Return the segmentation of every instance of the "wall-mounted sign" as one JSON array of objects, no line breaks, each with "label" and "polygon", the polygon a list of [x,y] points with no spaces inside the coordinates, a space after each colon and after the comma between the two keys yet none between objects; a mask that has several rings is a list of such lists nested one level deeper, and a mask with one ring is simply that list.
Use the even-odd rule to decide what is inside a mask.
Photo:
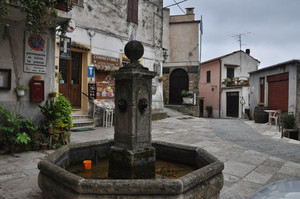
[{"label": "wall-mounted sign", "polygon": [[24,54],[25,59],[24,68],[24,72],[42,73],[46,73],[47,55],[47,39],[46,35],[41,35],[33,36],[29,34],[31,33],[26,32],[25,37],[25,56]]},{"label": "wall-mounted sign", "polygon": [[59,55],[60,59],[71,59],[71,38],[65,37],[61,37],[60,40],[59,51]]},{"label": "wall-mounted sign", "polygon": [[92,62],[96,68],[98,70],[107,71],[111,71],[118,70],[120,66],[120,60],[119,58],[115,58],[101,55],[98,55],[92,54]]},{"label": "wall-mounted sign", "polygon": [[94,77],[94,66],[88,66],[88,77]]}]

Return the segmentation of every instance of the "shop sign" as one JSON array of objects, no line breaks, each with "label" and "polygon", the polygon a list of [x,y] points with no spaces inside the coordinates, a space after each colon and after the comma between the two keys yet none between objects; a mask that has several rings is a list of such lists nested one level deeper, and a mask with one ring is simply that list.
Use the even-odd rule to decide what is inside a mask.
[{"label": "shop sign", "polygon": [[31,33],[26,32],[25,35],[25,56],[24,54],[25,59],[24,68],[24,72],[41,73],[46,73],[47,55],[47,39],[46,35],[42,35],[33,36],[29,34]]},{"label": "shop sign", "polygon": [[112,67],[110,68],[116,67],[120,67],[120,60],[119,58],[115,58],[101,55],[98,55],[92,54],[92,62],[98,70],[99,69],[103,68],[104,69],[106,67]]},{"label": "shop sign", "polygon": [[59,53],[59,57],[62,59],[71,59],[71,38],[67,37],[60,37]]}]

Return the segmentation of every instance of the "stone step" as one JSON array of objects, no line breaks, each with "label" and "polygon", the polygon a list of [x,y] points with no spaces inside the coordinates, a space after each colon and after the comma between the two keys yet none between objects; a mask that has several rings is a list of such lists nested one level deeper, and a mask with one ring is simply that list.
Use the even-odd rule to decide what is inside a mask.
[{"label": "stone step", "polygon": [[77,127],[88,126],[93,126],[94,124],[94,123],[93,119],[73,119],[73,127]]},{"label": "stone step", "polygon": [[71,115],[75,121],[76,118],[76,120],[79,119],[91,119],[93,118],[89,115],[85,114],[71,114]]}]

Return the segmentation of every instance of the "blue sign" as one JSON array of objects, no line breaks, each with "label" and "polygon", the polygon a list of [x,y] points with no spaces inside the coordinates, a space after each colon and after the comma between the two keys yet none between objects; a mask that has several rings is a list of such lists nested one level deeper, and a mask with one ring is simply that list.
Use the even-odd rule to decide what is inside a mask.
[{"label": "blue sign", "polygon": [[88,77],[94,77],[94,66],[88,66]]}]

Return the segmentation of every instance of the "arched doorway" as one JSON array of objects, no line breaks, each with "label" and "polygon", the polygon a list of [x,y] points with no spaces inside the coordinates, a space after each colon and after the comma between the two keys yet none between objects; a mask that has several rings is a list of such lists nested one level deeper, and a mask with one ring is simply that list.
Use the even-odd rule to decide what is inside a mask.
[{"label": "arched doorway", "polygon": [[188,84],[189,80],[188,75],[186,71],[182,69],[176,69],[171,73],[170,77],[169,96],[169,104],[182,104],[183,101],[181,95],[182,90],[187,90],[189,89],[189,85]]}]

